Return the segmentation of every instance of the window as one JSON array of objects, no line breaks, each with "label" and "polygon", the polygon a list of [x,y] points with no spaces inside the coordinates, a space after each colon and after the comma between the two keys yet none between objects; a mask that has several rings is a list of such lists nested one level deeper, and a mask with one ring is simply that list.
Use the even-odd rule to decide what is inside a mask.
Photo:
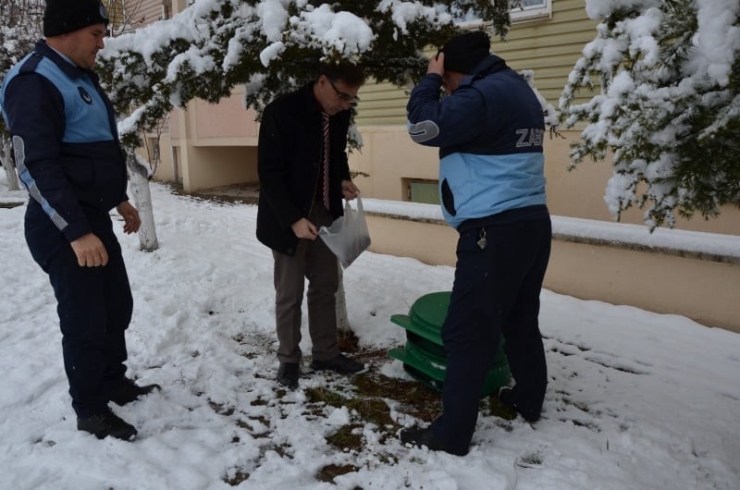
[{"label": "window", "polygon": [[420,203],[435,204],[439,204],[438,185],[437,181],[433,180],[413,179],[403,179],[407,190],[408,201]]},{"label": "window", "polygon": [[[510,4],[514,5],[511,9],[511,20],[513,24],[519,22],[552,17],[552,0],[509,0]],[[458,7],[453,7],[452,11],[454,18],[458,20],[458,24],[462,27],[472,27],[480,25],[480,20],[467,9]]]},{"label": "window", "polygon": [[544,18],[550,18],[552,13],[552,0],[521,0],[521,6],[512,8],[511,13],[511,18],[512,22],[523,21]]}]

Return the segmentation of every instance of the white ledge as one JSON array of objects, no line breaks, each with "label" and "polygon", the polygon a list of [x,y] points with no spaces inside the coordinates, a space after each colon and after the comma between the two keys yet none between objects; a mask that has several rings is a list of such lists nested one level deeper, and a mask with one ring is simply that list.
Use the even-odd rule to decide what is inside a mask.
[{"label": "white ledge", "polygon": [[[662,228],[657,229],[651,234],[646,226],[559,216],[552,216],[554,238],[567,241],[608,245],[659,252],[723,262],[740,263],[740,236]],[[445,223],[439,205],[374,199],[363,199],[364,208],[368,213],[401,219],[420,221]]]}]

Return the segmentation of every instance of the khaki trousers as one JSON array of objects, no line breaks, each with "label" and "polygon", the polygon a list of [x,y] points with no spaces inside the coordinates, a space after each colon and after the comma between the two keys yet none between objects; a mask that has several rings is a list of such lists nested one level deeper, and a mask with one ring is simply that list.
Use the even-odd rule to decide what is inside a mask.
[{"label": "khaki trousers", "polygon": [[[314,360],[327,360],[337,356],[340,352],[337,341],[336,300],[335,296],[338,286],[338,261],[335,255],[330,251],[321,238],[313,240],[301,240],[297,248],[296,254],[292,256],[273,251],[274,261],[274,282],[276,293],[276,330],[279,343],[278,358],[280,362],[296,363],[300,361],[302,354],[300,347],[302,308],[305,280],[308,280],[307,304],[309,333],[313,344],[312,353]],[[316,203],[308,218],[317,227],[330,225],[334,219],[322,205]]]}]

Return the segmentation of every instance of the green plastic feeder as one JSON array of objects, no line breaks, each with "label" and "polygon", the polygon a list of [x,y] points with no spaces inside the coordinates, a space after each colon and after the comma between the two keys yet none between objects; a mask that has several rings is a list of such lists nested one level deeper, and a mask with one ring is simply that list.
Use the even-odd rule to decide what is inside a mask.
[{"label": "green plastic feeder", "polygon": [[[446,357],[441,336],[441,328],[446,317],[450,301],[451,292],[435,292],[420,297],[411,307],[408,315],[391,315],[391,321],[407,330],[407,341],[404,348],[393,349],[389,351],[389,356],[402,362],[406,371],[418,381],[435,390],[442,391],[446,370]],[[491,395],[507,384],[510,378],[509,366],[503,350],[503,338],[494,358],[494,364],[487,375],[480,397]]]}]

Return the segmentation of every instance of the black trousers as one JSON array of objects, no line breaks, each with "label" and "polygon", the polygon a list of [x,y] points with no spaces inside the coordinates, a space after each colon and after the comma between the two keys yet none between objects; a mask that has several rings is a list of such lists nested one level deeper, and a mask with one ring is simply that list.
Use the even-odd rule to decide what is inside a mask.
[{"label": "black trousers", "polygon": [[57,308],[60,323],[65,371],[69,382],[72,405],[78,417],[85,418],[102,410],[108,403],[107,393],[122,382],[126,367],[123,363],[127,358],[125,332],[131,320],[133,301],[120,246],[114,234],[108,213],[90,214],[88,218],[93,232],[105,245],[109,258],[108,265],[101,267],[80,267],[70,244],[36,202],[32,200],[26,213],[25,226],[25,237],[33,258],[48,275],[58,303]]},{"label": "black trousers", "polygon": [[[518,407],[525,413],[539,415],[543,404],[547,381],[547,371],[543,344],[538,325],[540,291],[549,260],[552,233],[549,215],[545,206],[507,212],[506,219],[495,219],[461,231],[457,248],[457,262],[450,307],[441,331],[447,358],[447,367],[443,390],[443,413],[430,427],[448,450],[463,454],[467,453],[477,420],[480,396],[486,375],[492,366],[501,336],[505,339],[504,349],[516,384],[514,391]],[[482,249],[477,243],[485,235],[486,247]]]}]

